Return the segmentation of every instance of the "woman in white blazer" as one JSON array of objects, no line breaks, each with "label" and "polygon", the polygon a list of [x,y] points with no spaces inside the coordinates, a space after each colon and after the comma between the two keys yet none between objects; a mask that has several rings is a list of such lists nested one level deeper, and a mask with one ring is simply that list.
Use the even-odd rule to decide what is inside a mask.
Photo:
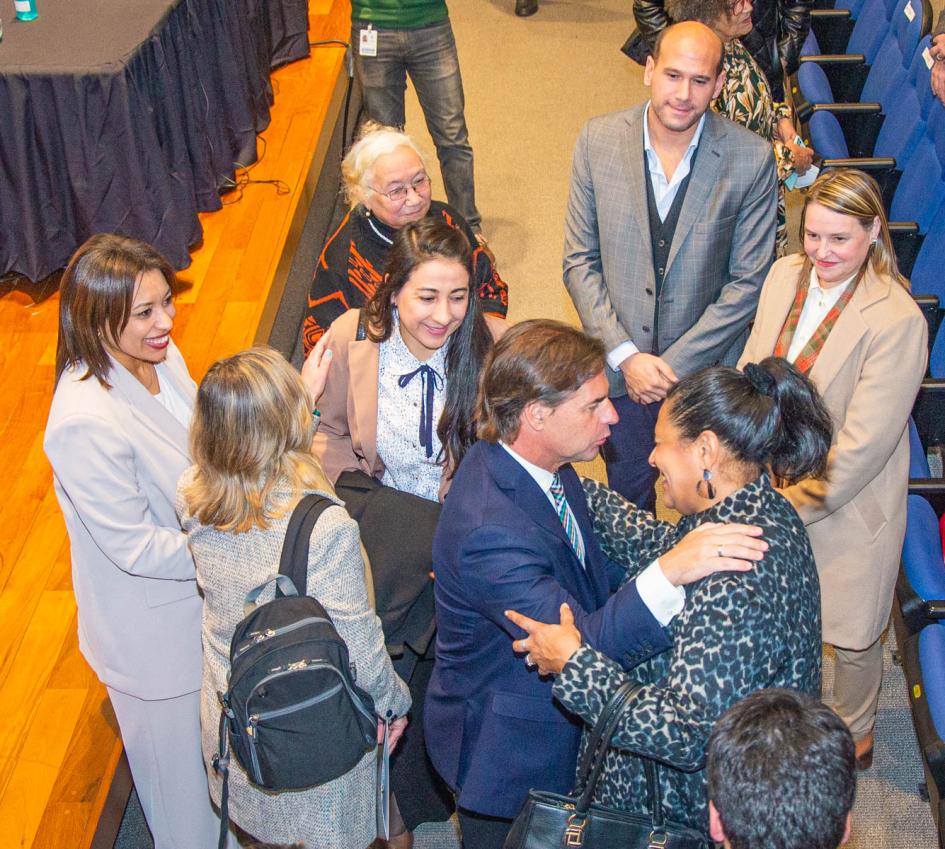
[{"label": "woman in white blazer", "polygon": [[201,609],[192,557],[174,510],[177,479],[189,467],[188,432],[196,389],[181,355],[169,336],[175,314],[173,298],[177,285],[172,267],[153,248],[137,240],[101,233],[89,239],[73,256],[61,282],[55,392],[43,443],[54,472],[54,485],[70,538],[81,651],[107,689],[117,717],[134,782],[157,849],[196,849],[215,845],[220,824],[210,802],[200,745],[199,700],[202,675]]}]

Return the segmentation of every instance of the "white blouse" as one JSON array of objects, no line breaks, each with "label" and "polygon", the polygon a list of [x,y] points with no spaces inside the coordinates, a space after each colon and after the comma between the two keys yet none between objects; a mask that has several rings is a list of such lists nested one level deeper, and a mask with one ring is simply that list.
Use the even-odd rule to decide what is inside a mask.
[{"label": "white blouse", "polygon": [[854,279],[855,275],[850,277],[844,282],[825,289],[820,286],[815,269],[812,269],[808,293],[802,309],[801,314],[788,351],[786,359],[793,363],[822,322]]},{"label": "white blouse", "polygon": [[177,389],[173,382],[162,369],[163,363],[156,365],[159,381],[160,391],[153,397],[163,405],[180,423],[185,429],[189,430],[193,411],[189,403]]},{"label": "white blouse", "polygon": [[[386,469],[381,481],[385,485],[434,501],[438,498],[443,466],[438,461],[442,446],[436,433],[436,428],[444,407],[446,387],[445,378],[446,344],[425,362],[418,359],[409,351],[400,333],[399,320],[394,312],[392,336],[379,345],[377,451]],[[420,440],[421,414],[427,381],[434,383],[432,418],[431,455],[427,457],[427,450]],[[402,387],[399,379],[414,372],[425,364],[435,371],[437,376],[416,374]]]}]

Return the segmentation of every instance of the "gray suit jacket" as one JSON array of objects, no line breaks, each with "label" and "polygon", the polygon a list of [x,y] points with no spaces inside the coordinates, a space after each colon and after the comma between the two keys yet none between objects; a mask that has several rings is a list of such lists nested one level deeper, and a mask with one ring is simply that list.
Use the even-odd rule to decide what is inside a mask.
[{"label": "gray suit jacket", "polygon": [[[194,563],[174,509],[177,480],[190,463],[187,431],[128,371],[114,361],[108,377],[113,389],[105,390],[94,377],[80,381],[84,366],[64,372],[56,388],[45,433],[44,448],[53,468],[55,489],[70,538],[74,590],[78,608],[80,649],[98,676],[107,686],[143,699],[167,698],[199,690],[202,676],[201,600],[197,592]],[[180,353],[171,342],[165,363],[157,367],[162,385],[171,381],[192,405],[197,391]]]},{"label": "gray suit jacket", "polygon": [[[680,377],[715,363],[734,364],[744,345],[764,279],[774,259],[777,195],[776,167],[770,143],[709,110],[678,221],[661,294],[658,351]],[[608,352],[629,340],[645,353],[653,350],[652,330],[655,307],[655,286],[646,195],[642,105],[631,109],[591,119],[582,130],[574,149],[571,187],[565,226],[564,281],[586,331],[602,340]],[[612,395],[626,394],[623,376],[608,369]]]}]

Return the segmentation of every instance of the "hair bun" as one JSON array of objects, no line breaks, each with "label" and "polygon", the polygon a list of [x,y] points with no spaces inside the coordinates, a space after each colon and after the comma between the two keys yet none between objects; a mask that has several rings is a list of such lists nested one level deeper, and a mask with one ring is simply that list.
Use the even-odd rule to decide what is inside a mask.
[{"label": "hair bun", "polygon": [[747,363],[743,370],[745,375],[755,390],[761,394],[770,397],[774,395],[776,388],[776,380],[766,369],[755,363]]}]

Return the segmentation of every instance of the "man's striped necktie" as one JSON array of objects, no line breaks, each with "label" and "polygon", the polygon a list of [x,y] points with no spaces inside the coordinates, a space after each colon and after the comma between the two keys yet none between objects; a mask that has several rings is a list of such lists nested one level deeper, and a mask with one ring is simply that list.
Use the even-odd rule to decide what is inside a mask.
[{"label": "man's striped necktie", "polygon": [[583,543],[578,531],[575,519],[568,505],[559,475],[555,472],[550,488],[550,492],[553,498],[558,515],[567,535],[571,545],[582,565],[585,563],[585,555]]}]

